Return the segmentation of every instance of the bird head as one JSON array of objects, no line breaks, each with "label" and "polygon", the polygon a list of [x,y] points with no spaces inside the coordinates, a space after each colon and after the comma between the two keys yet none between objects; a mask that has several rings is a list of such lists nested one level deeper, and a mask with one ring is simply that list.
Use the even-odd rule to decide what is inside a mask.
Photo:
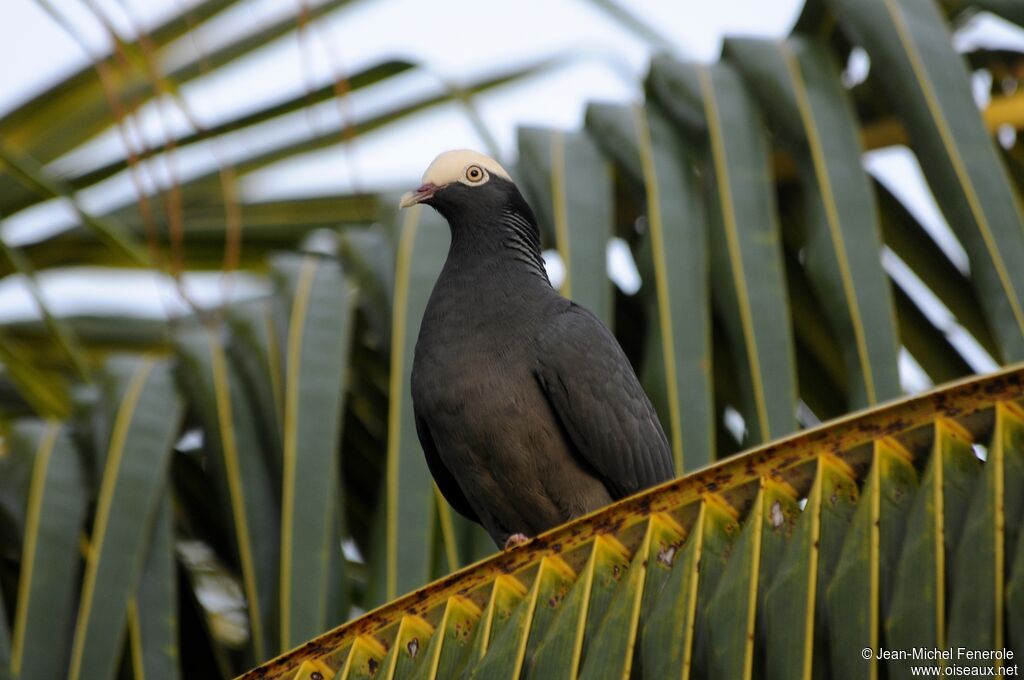
[{"label": "bird head", "polygon": [[400,208],[406,208],[418,204],[425,204],[434,208],[446,218],[461,210],[470,209],[475,212],[490,205],[502,205],[506,203],[510,194],[519,194],[506,170],[495,160],[483,154],[470,150],[452,150],[440,154],[428,167],[418,188],[403,195],[400,201]]},{"label": "bird head", "polygon": [[492,257],[519,267],[523,263],[531,273],[539,273],[547,283],[540,245],[540,233],[535,215],[505,169],[493,159],[472,150],[455,150],[441,153],[428,167],[418,188],[405,194],[400,200],[400,209],[422,204],[431,206],[447,220],[452,236],[450,253],[458,251],[456,259],[468,256],[479,262],[496,262]]}]

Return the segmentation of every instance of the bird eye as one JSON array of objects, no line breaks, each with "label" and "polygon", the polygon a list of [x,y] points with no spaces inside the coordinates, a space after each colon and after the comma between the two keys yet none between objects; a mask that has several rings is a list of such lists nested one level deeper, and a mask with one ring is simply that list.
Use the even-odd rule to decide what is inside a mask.
[{"label": "bird eye", "polygon": [[483,169],[477,165],[471,165],[466,170],[465,176],[469,181],[474,183],[479,182],[484,178],[485,174]]}]

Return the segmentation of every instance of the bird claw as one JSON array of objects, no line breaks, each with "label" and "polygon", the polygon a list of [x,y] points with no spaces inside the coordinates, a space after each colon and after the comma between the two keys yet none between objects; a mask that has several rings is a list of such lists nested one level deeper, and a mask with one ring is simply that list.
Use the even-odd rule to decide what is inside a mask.
[{"label": "bird claw", "polygon": [[530,539],[525,535],[521,533],[515,533],[508,537],[504,545],[504,549],[507,550],[527,542]]}]

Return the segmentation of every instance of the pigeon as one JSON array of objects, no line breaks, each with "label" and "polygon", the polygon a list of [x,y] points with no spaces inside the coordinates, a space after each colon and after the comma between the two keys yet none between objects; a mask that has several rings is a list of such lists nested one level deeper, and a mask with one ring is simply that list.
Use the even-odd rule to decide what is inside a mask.
[{"label": "pigeon", "polygon": [[418,188],[401,197],[401,209],[420,204],[434,208],[450,224],[451,240],[447,258],[426,305],[414,353],[411,388],[416,427],[429,469],[442,495],[457,512],[482,525],[499,547],[511,548],[550,528],[673,477],[673,463],[668,442],[651,403],[614,335],[592,312],[560,295],[551,285],[545,269],[536,217],[508,173],[491,157],[469,150],[454,150],[440,154],[428,167]]}]

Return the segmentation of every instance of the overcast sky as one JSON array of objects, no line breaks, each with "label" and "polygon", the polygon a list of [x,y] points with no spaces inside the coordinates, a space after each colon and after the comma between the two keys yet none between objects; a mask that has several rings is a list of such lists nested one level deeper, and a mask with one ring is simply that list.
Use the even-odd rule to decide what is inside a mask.
[{"label": "overcast sky", "polygon": [[[402,57],[424,66],[425,73],[398,80],[390,92],[385,88],[352,97],[349,114],[356,119],[404,95],[437,87],[438,77],[464,83],[499,68],[558,54],[574,54],[561,69],[480,100],[481,113],[505,154],[512,153],[515,125],[530,123],[577,128],[586,101],[635,99],[652,45],[620,25],[588,0],[518,0],[515,4],[461,0],[361,0],[319,22],[299,41],[296,32],[264,47],[254,55],[187,86],[183,96],[205,126],[331,81],[336,73],[351,73],[388,58]],[[359,185],[373,187],[417,177],[438,151],[459,146],[482,147],[482,142],[457,108],[435,110],[355,144],[356,163],[339,162],[340,148],[332,148],[290,161],[256,176],[247,187],[261,195],[344,190],[352,185],[351,168],[357,168]],[[716,59],[722,34],[786,35],[799,12],[803,0],[631,1],[629,7],[679,53],[702,61]],[[55,79],[88,63],[85,51],[32,0],[4,0],[0,25],[0,56],[5,64],[31,64],[31,68],[0,68],[0,110],[4,112]],[[302,0],[249,0],[224,13],[198,34],[199,42],[185,41],[169,55],[168,66],[199,48],[207,51],[241,32],[249,32],[283,15],[293,15]],[[94,0],[124,35],[132,35],[134,21],[150,28],[185,0]],[[50,0],[74,25],[93,55],[109,52],[108,34],[78,0]],[[324,126],[339,113],[337,105],[329,103],[301,123]],[[121,153],[115,134],[105,136],[106,146],[90,145],[90,155]],[[157,139],[162,132],[157,116],[150,116],[149,129]],[[182,117],[175,116],[178,130],[187,127]]]}]

